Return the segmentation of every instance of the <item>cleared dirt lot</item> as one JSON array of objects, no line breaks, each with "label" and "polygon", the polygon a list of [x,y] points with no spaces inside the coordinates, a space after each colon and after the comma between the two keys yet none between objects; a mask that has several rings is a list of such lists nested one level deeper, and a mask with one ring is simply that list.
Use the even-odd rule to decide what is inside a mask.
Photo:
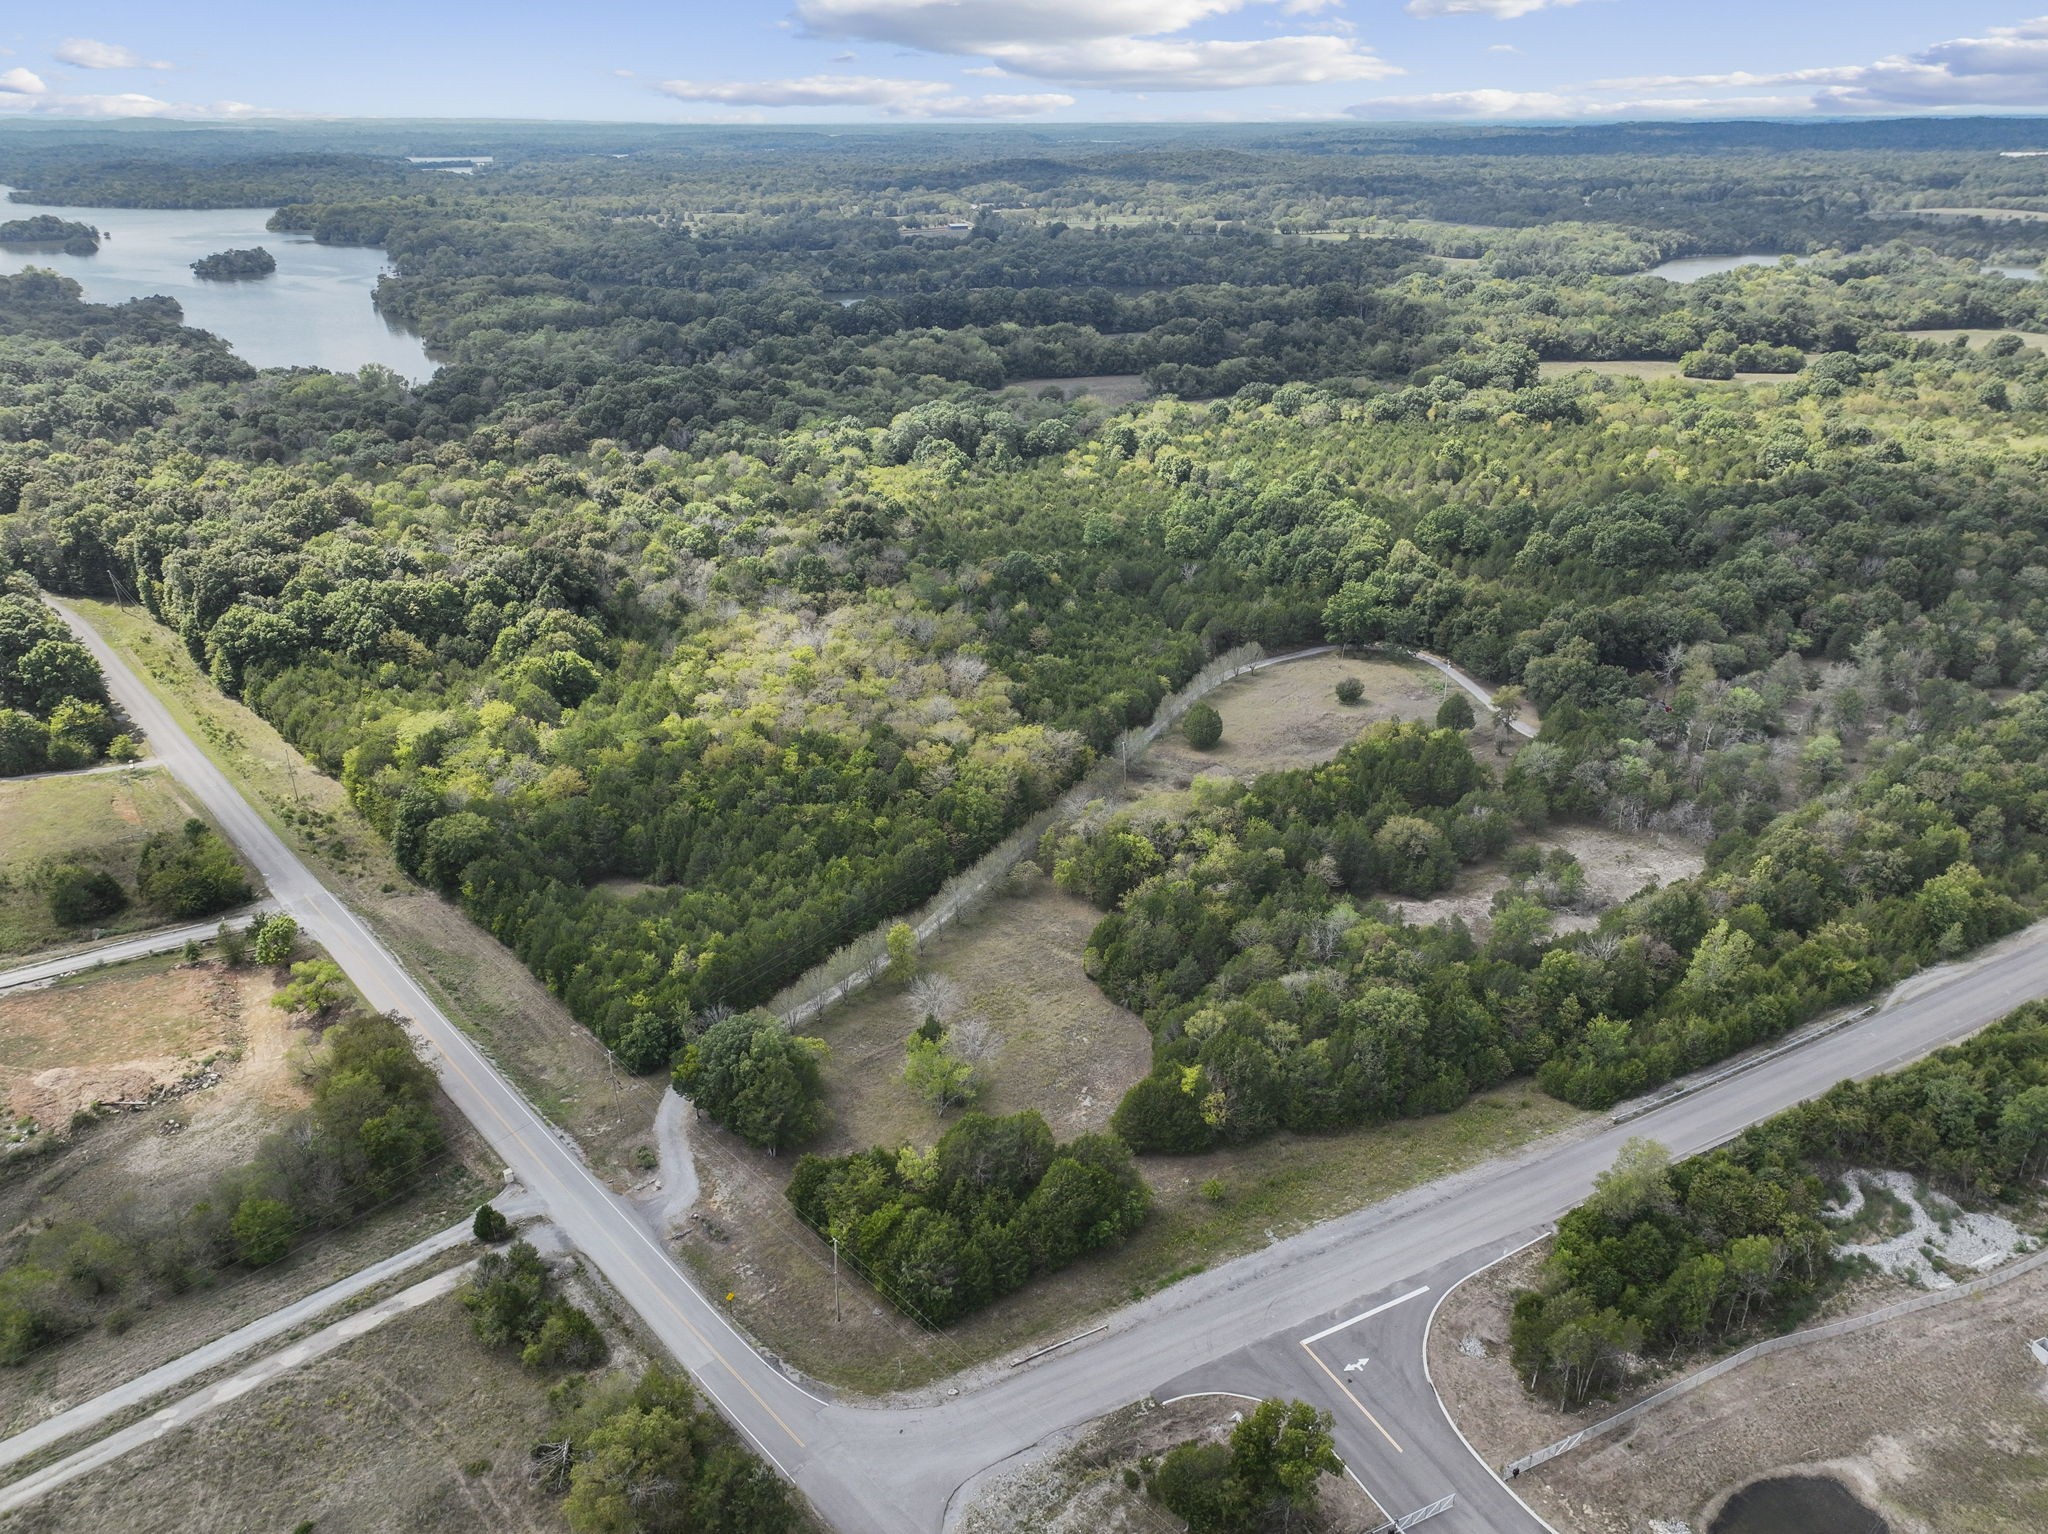
[{"label": "cleared dirt lot", "polygon": [[[1601,376],[1628,377],[1649,380],[1678,379],[1683,377],[1680,363],[1666,360],[1604,360],[1600,361],[1547,361],[1539,364],[1540,376],[1545,379],[1564,378],[1578,372],[1590,372]],[[1689,379],[1694,384],[1709,385],[1730,382],[1741,384],[1783,383],[1796,375],[1784,374],[1741,372],[1732,380]]]},{"label": "cleared dirt lot", "polygon": [[[1706,865],[1702,846],[1662,833],[1624,834],[1595,827],[1563,825],[1526,839],[1526,845],[1567,850],[1578,859],[1587,879],[1581,910],[1557,913],[1552,926],[1559,932],[1589,929],[1597,923],[1598,913],[1628,898],[1651,883],[1667,884],[1699,874]],[[1390,898],[1387,903],[1413,925],[1425,925],[1460,918],[1478,935],[1490,930],[1491,899],[1510,879],[1497,859],[1463,869],[1449,891],[1427,900]]]},{"label": "cleared dirt lot", "polygon": [[34,869],[47,860],[69,861],[110,872],[132,896],[128,908],[93,925],[108,934],[147,929],[163,922],[157,912],[132,901],[137,864],[145,841],[155,832],[175,829],[198,812],[166,772],[144,769],[0,781],[0,888],[0,960],[91,940],[93,929],[66,928],[53,920],[42,892],[31,882]]},{"label": "cleared dirt lot", "polygon": [[200,1529],[287,1531],[306,1525],[324,1534],[432,1531],[436,1534],[541,1534],[566,1528],[555,1499],[526,1485],[526,1454],[549,1426],[542,1383],[507,1352],[483,1349],[470,1334],[465,1315],[451,1296],[400,1318],[302,1369],[1,1521],[8,1534],[95,1534],[107,1530],[178,1534]]},{"label": "cleared dirt lot", "polygon": [[[1788,1471],[1837,1474],[1887,1516],[1896,1534],[2029,1534],[2048,1526],[2048,1372],[2033,1358],[2026,1340],[2048,1333],[2048,1274],[2037,1270],[1995,1290],[1862,1332],[1759,1359],[1653,1413],[1626,1430],[1521,1476],[1515,1489],[1560,1527],[1578,1534],[1643,1534],[1651,1529],[1704,1531],[1727,1494],[1761,1476]],[[1429,1340],[1432,1371],[1455,1420],[1481,1454],[1497,1465],[1611,1413],[1612,1405],[1565,1417],[1532,1402],[1512,1379],[1506,1357],[1506,1290],[1533,1274],[1534,1253],[1463,1288],[1446,1303]],[[1865,1311],[1907,1292],[1894,1286],[1841,1296],[1830,1310]]]},{"label": "cleared dirt lot", "polygon": [[[205,1198],[215,1177],[244,1163],[307,1097],[299,1066],[310,1037],[269,1004],[278,976],[268,969],[230,970],[211,962],[185,967],[168,958],[141,961],[40,990],[0,994],[0,1083],[17,1115],[25,1102],[50,1118],[0,1162],[0,1259],[11,1258],[23,1240],[51,1226],[83,1220],[115,1233]],[[138,1285],[88,1308],[100,1322],[0,1373],[0,1434],[127,1379],[446,1226],[492,1189],[465,1164],[485,1161],[466,1128],[444,1124],[455,1148],[421,1190],[404,1201],[313,1239],[272,1269],[218,1274],[183,1295],[155,1298]],[[150,1105],[112,1110],[72,1128],[73,1108],[116,1099]],[[152,1088],[166,1084],[175,1088],[151,1103]]]}]

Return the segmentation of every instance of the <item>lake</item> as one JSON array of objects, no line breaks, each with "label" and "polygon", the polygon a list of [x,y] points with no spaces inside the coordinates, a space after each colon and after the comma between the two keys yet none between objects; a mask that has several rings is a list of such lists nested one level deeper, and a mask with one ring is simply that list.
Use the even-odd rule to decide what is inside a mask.
[{"label": "lake", "polygon": [[[96,255],[72,256],[55,249],[0,249],[0,271],[12,273],[32,265],[53,269],[80,282],[89,301],[109,303],[164,293],[179,301],[187,324],[217,333],[244,360],[260,368],[311,366],[346,372],[376,362],[413,381],[425,380],[436,368],[419,337],[382,319],[370,298],[386,262],[381,249],[320,245],[305,236],[272,233],[264,227],[273,209],[183,210],[55,207],[0,201],[0,220],[46,213],[97,227],[107,236]],[[261,279],[202,282],[189,270],[191,261],[220,250],[258,246],[268,249],[278,261],[275,273]]]},{"label": "lake", "polygon": [[[1697,256],[1670,260],[1648,270],[1645,275],[1659,277],[1675,283],[1686,284],[1743,267],[1776,265],[1783,258],[1779,255],[1744,255]],[[1802,265],[1810,258],[1798,258]]]}]

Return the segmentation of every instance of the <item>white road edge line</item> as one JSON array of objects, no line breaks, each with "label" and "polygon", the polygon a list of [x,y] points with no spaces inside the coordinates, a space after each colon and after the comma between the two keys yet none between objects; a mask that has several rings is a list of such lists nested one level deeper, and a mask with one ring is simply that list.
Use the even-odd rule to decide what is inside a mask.
[{"label": "white road edge line", "polygon": [[1429,1292],[1429,1286],[1423,1285],[1407,1293],[1330,1327],[1309,1337],[1300,1339],[1300,1345],[1306,1347],[1314,1344],[1395,1307]]},{"label": "white road edge line", "polygon": [[1437,1314],[1453,1292],[1462,1285],[1555,1234],[1552,1227],[1467,1274],[1446,1288],[1433,1307],[1425,1329],[1422,1352],[1425,1378],[1446,1420],[1475,1461],[1549,1534],[1560,1534],[1528,1501],[1520,1496],[1478,1452],[1464,1434],[1435,1385],[1429,1362],[1428,1342]]}]

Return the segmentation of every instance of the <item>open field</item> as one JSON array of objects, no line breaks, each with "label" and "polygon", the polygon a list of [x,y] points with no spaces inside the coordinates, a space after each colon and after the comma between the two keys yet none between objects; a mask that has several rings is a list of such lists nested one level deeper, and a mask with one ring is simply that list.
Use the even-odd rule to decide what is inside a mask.
[{"label": "open field", "polygon": [[[1225,684],[1206,698],[1224,719],[1222,741],[1208,752],[1191,749],[1177,730],[1163,736],[1132,771],[1131,789],[1140,794],[1163,788],[1183,788],[1202,772],[1225,772],[1248,779],[1264,772],[1311,765],[1330,759],[1369,725],[1384,720],[1433,720],[1449,682],[1423,664],[1380,658],[1352,658],[1333,653],[1271,667]],[[1334,696],[1337,681],[1353,677],[1364,685],[1364,698],[1356,705],[1343,705]]]},{"label": "open field", "polygon": [[0,1521],[9,1534],[54,1534],[119,1529],[140,1534],[186,1534],[195,1529],[286,1531],[305,1526],[326,1534],[416,1531],[538,1534],[565,1528],[556,1499],[526,1484],[526,1453],[550,1425],[543,1384],[509,1353],[478,1346],[457,1301],[450,1296],[401,1317],[321,1359]]},{"label": "open field", "polygon": [[[1838,1475],[1887,1516],[1895,1534],[2029,1534],[2048,1525],[2048,1371],[2032,1357],[2026,1339],[2048,1333],[2048,1273],[2036,1270],[1999,1289],[1850,1335],[1757,1360],[1654,1412],[1614,1439],[1595,1443],[1519,1477],[1515,1488],[1549,1518],[1581,1534],[1635,1534],[1661,1519],[1665,1528],[1705,1529],[1728,1493],[1765,1474],[1789,1471]],[[1508,1393],[1520,1394],[1504,1364],[1505,1310],[1469,1285],[1447,1303],[1430,1340],[1432,1367],[1451,1413],[1482,1455],[1497,1463],[1569,1432],[1574,1421],[1536,1407],[1504,1412]],[[1493,1356],[1480,1360],[1458,1353],[1459,1340],[1483,1336]],[[1871,1309],[1882,1298],[1865,1294],[1853,1309]]]},{"label": "open field", "polygon": [[31,883],[32,871],[47,860],[71,861],[110,872],[132,896],[128,908],[95,924],[106,935],[146,929],[163,921],[157,912],[133,900],[135,874],[143,845],[154,832],[174,830],[198,812],[165,771],[138,768],[109,773],[55,775],[0,781],[0,823],[7,831],[0,843],[0,960],[90,940],[94,929],[66,928],[53,920],[42,892]]},{"label": "open field", "polygon": [[[1081,969],[1081,953],[1101,913],[1040,877],[1029,880],[1025,893],[999,899],[948,930],[921,955],[923,971],[950,979],[964,991],[967,1007],[990,1021],[1001,1046],[992,1068],[992,1087],[975,1107],[997,1115],[1036,1108],[1062,1139],[1103,1129],[1124,1091],[1150,1068],[1150,1036],[1141,1019],[1109,1001]],[[884,983],[872,988],[811,1026],[833,1049],[827,1064],[829,1128],[810,1148],[822,1154],[932,1140],[946,1125],[900,1079],[907,1038],[917,1024],[905,988]]]},{"label": "open field", "polygon": [[1087,396],[1108,408],[1121,407],[1150,397],[1151,391],[1137,374],[1119,374],[1060,378],[1045,377],[1021,380],[1009,384],[1004,387],[1034,394],[1049,387],[1057,387],[1068,401]]},{"label": "open field", "polygon": [[82,600],[71,604],[133,662],[178,719],[279,834],[366,918],[446,1011],[481,1043],[535,1105],[580,1141],[596,1170],[622,1188],[636,1176],[632,1151],[649,1142],[652,1120],[665,1080],[627,1077],[612,1066],[607,1052],[509,952],[438,896],[418,889],[399,871],[385,844],[349,804],[339,783],[310,768],[267,722],[214,688],[177,641],[138,609]]},{"label": "open field", "polygon": [[[821,1335],[817,1320],[834,1309],[830,1249],[796,1220],[782,1194],[792,1163],[754,1151],[705,1122],[691,1131],[704,1187],[697,1220],[675,1249],[714,1293],[733,1292],[733,1315],[764,1347],[815,1377],[867,1394],[907,1389],[1084,1329],[1095,1319],[1134,1298],[1304,1228],[1594,1119],[1520,1083],[1481,1095],[1455,1112],[1324,1137],[1277,1135],[1254,1146],[1197,1157],[1146,1157],[1139,1164],[1155,1198],[1151,1219],[1127,1244],[1083,1260],[938,1334],[924,1334],[853,1277],[844,1280],[844,1323]],[[1202,1191],[1213,1180],[1217,1198]]]},{"label": "open field", "polygon": [[1969,348],[1973,351],[1982,351],[2001,335],[2016,334],[2028,349],[2048,351],[2048,334],[2028,331],[2007,331],[1996,328],[1945,328],[1915,330],[1904,333],[1915,339],[1947,344],[1964,337],[1968,338]]},{"label": "open field", "polygon": [[[959,1518],[959,1534],[1138,1534],[1161,1534],[1180,1527],[1179,1521],[1124,1480],[1124,1474],[1188,1441],[1227,1442],[1234,1413],[1250,1409],[1245,1402],[1215,1397],[1200,1397],[1148,1410],[1133,1406],[1089,1424],[1061,1452],[987,1484]],[[1380,1510],[1351,1477],[1325,1477],[1318,1483],[1318,1507],[1290,1523],[1304,1534],[1353,1534],[1379,1525]]]}]

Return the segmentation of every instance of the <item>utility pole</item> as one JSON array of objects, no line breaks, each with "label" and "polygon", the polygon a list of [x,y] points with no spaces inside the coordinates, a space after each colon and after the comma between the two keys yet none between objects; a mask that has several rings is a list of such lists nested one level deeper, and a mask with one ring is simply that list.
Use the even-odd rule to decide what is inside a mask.
[{"label": "utility pole", "polygon": [[841,1295],[839,1273],[839,1253],[840,1239],[837,1233],[832,1237],[835,1325],[841,1324]]}]

